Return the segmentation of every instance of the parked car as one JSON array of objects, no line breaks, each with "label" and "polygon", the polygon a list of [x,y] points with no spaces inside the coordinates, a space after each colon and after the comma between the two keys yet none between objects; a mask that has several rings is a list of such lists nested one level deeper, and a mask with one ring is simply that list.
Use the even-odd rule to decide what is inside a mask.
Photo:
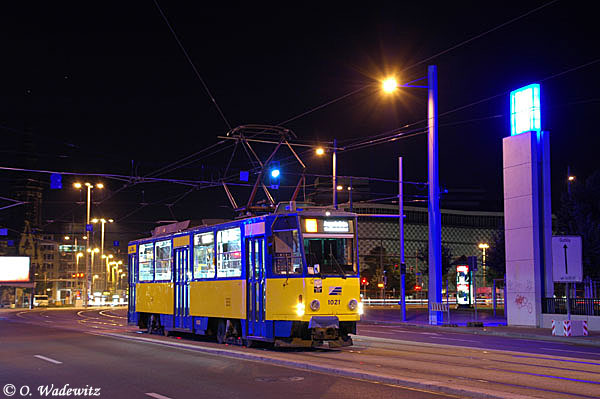
[{"label": "parked car", "polygon": [[49,300],[48,295],[35,295],[34,298],[33,303],[34,307],[49,306]]}]

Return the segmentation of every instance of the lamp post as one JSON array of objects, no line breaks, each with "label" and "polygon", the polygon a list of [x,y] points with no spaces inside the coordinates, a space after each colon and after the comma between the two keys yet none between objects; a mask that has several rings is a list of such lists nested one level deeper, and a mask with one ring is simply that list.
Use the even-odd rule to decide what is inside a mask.
[{"label": "lamp post", "polygon": [[76,281],[76,289],[79,290],[80,290],[79,283],[80,282],[78,278],[79,276],[79,258],[85,255],[81,252],[77,252],[76,255],[76,272],[77,276]]},{"label": "lamp post", "polygon": [[[332,202],[334,209],[338,209],[338,191],[342,191],[343,187],[338,185],[337,172],[337,139],[334,139],[333,143],[333,147],[331,148],[332,152]],[[318,147],[315,151],[318,156],[322,156],[325,152],[324,148]]]},{"label": "lamp post", "polygon": [[[91,254],[91,268],[93,271],[94,267],[94,254],[99,252],[99,248],[95,248],[93,249],[89,248],[88,247],[86,251]],[[94,280],[92,280],[91,292],[94,288]],[[94,275],[94,279],[98,277],[98,275]],[[87,282],[87,277],[86,280]]]},{"label": "lamp post", "polygon": [[[92,223],[96,224],[97,223],[101,223],[101,251],[100,249],[101,258],[104,258],[104,244],[105,228],[105,224],[108,223],[112,223],[115,221],[112,219],[99,218],[94,218],[93,220],[92,218]],[[105,287],[108,291],[108,263],[107,266],[107,271],[102,273],[105,274]]]},{"label": "lamp post", "polygon": [[93,275],[92,284],[92,290],[93,292],[94,283],[95,285],[95,280],[99,278],[99,275],[95,274],[97,275]]},{"label": "lamp post", "polygon": [[490,246],[486,243],[479,243],[478,248],[482,249],[482,286],[486,286],[486,251],[489,247]]},{"label": "lamp post", "polygon": [[101,255],[102,259],[105,259],[106,267],[105,266],[105,271],[103,272],[105,276],[105,291],[109,291],[110,288],[109,285],[110,269],[109,260],[113,258],[113,257],[112,253],[108,255]]},{"label": "lamp post", "polygon": [[568,196],[570,200],[571,198],[571,184],[575,181],[576,177],[570,173],[570,166],[568,166],[567,175],[568,175],[567,179],[568,187]]},{"label": "lamp post", "polygon": [[[390,93],[401,87],[426,88],[428,92],[428,109],[427,113],[428,127],[428,190],[429,260],[429,303],[440,303],[442,299],[441,236],[441,216],[439,200],[440,191],[439,186],[438,149],[438,122],[437,89],[437,69],[435,65],[428,65],[427,86],[415,85],[411,82],[400,86],[395,79],[391,78],[384,81],[382,86],[384,91]],[[443,312],[429,310],[429,324],[438,324],[443,321]]]},{"label": "lamp post", "polygon": [[[76,182],[72,185],[77,189],[81,189],[85,185],[87,188],[87,195],[86,218],[86,224],[84,230],[87,233],[90,222],[91,196],[91,192],[93,188],[103,189],[104,185],[102,183],[92,184],[88,182],[84,183]],[[84,306],[86,306],[87,308],[89,295],[91,274],[91,268],[93,268],[93,261],[90,269],[86,256],[85,260],[86,261],[85,284],[85,293]],[[86,236],[86,251],[90,252],[89,251],[89,236]],[[93,286],[93,280],[92,283]]]}]

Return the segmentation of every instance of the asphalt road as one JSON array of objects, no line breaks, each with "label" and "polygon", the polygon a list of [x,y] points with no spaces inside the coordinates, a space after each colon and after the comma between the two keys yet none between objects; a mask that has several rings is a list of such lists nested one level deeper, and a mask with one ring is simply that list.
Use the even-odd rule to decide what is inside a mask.
[{"label": "asphalt road", "polygon": [[463,333],[437,328],[430,329],[407,326],[375,325],[363,324],[358,326],[357,333],[362,336],[377,337],[387,339],[394,339],[418,342],[459,346],[469,348],[517,351],[532,354],[568,356],[572,358],[593,360],[600,361],[600,348],[559,342],[542,341],[532,339]]},{"label": "asphalt road", "polygon": [[8,398],[13,388],[17,390],[13,397],[50,397],[44,393],[55,388],[80,388],[104,398],[228,398],[456,398],[454,396],[349,378],[210,354],[187,349],[96,335],[101,332],[127,331],[122,316],[109,310],[83,311],[50,310],[0,314],[0,389],[0,399]]},{"label": "asphalt road", "polygon": [[[0,315],[0,345],[8,350],[0,357],[0,384],[12,377],[21,385],[34,382],[96,384],[109,393],[107,397],[142,397],[151,392],[171,398],[204,397],[282,397],[381,397],[408,398],[431,397],[453,397],[399,387],[425,387],[426,391],[446,389],[461,397],[468,395],[510,398],[534,397],[543,398],[600,398],[600,350],[596,347],[586,347],[560,343],[450,332],[439,329],[433,331],[405,326],[360,325],[354,346],[335,350],[270,350],[220,345],[210,342],[142,334],[125,324],[124,310],[66,310],[26,311]],[[63,362],[57,365],[34,355],[39,355]],[[368,383],[363,379],[370,379],[397,386]],[[354,376],[359,379],[339,378],[339,373]],[[318,370],[322,373],[309,372],[305,369]]]}]

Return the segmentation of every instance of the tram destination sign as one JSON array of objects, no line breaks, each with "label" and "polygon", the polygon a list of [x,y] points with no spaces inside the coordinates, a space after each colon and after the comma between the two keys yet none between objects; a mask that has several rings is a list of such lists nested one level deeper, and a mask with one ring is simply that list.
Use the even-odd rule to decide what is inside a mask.
[{"label": "tram destination sign", "polygon": [[324,231],[327,232],[336,232],[345,233],[349,232],[349,222],[346,220],[324,220],[323,225]]},{"label": "tram destination sign", "polygon": [[353,233],[353,221],[350,219],[344,219],[338,218],[334,219],[314,218],[307,218],[303,220],[302,227],[304,233],[329,233],[327,234]]}]

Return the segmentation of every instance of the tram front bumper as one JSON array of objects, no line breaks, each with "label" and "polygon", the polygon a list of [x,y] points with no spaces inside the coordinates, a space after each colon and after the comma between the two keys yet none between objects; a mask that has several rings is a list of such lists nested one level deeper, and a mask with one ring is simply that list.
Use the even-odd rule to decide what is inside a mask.
[{"label": "tram front bumper", "polygon": [[337,316],[313,316],[310,321],[308,326],[311,332],[312,339],[320,341],[327,340],[334,340],[339,338],[339,320]]}]

